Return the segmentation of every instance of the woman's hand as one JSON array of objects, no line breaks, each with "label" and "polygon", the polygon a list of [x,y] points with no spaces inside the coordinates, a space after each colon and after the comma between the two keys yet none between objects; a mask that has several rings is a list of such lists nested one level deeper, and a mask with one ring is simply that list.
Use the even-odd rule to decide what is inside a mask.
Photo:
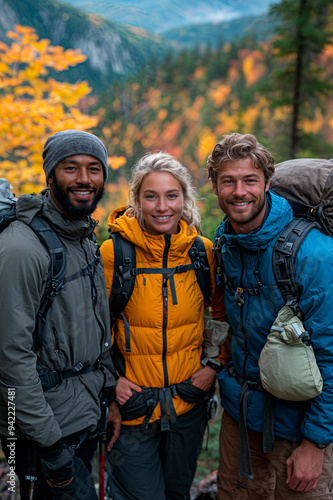
[{"label": "woman's hand", "polygon": [[133,383],[126,378],[121,376],[118,380],[116,387],[116,398],[119,404],[120,405],[121,405],[125,404],[132,395],[133,394],[133,390],[137,392],[141,392],[141,387]]},{"label": "woman's hand", "polygon": [[201,390],[208,391],[214,383],[216,378],[216,371],[212,368],[208,366],[204,366],[206,367],[200,369],[193,374],[191,378],[191,381],[194,386],[200,388]]}]

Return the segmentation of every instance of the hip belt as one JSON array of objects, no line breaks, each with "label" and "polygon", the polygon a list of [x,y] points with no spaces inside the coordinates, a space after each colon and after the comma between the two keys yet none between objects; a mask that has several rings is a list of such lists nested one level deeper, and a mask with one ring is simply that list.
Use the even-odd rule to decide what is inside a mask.
[{"label": "hip belt", "polygon": [[123,420],[133,420],[145,416],[142,424],[142,428],[147,428],[152,415],[158,403],[160,403],[161,411],[161,430],[166,431],[170,430],[170,423],[172,428],[176,428],[177,424],[177,417],[173,402],[173,397],[179,395],[185,401],[189,403],[205,403],[211,398],[215,391],[215,383],[208,392],[193,386],[190,378],[178,384],[175,384],[171,386],[163,388],[147,388],[143,387],[141,392],[137,392],[133,391],[133,394],[125,404],[119,406],[120,412]]},{"label": "hip belt", "polygon": [[[57,385],[61,384],[64,380],[98,370],[100,367],[100,362],[98,359],[94,364],[89,366],[85,366],[81,363],[78,363],[74,368],[70,370],[60,371],[52,371],[45,367],[37,367],[39,378],[40,378],[43,390],[46,391]],[[40,365],[40,362],[37,363]]]}]

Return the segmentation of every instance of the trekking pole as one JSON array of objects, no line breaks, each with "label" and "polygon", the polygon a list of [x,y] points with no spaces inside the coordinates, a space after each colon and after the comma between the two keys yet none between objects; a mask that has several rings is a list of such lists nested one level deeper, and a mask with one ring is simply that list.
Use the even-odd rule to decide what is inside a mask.
[{"label": "trekking pole", "polygon": [[28,500],[32,500],[34,499],[35,491],[35,484],[38,478],[37,477],[37,454],[35,450],[33,450],[32,455],[32,462],[31,466],[29,470],[29,474],[25,475],[25,480],[30,481]]},{"label": "trekking pole", "polygon": [[28,500],[33,500],[34,496],[35,485],[35,481],[31,481],[30,483],[29,492]]},{"label": "trekking pole", "polygon": [[104,500],[105,498],[106,462],[106,443],[107,439],[106,434],[106,424],[108,409],[108,402],[105,398],[101,398],[101,410],[100,429],[99,436],[100,434],[99,445],[99,500]]},{"label": "trekking pole", "polygon": [[208,400],[207,404],[206,415],[206,452],[208,449],[209,436],[210,432],[209,421],[214,419],[217,417],[219,409],[219,402],[217,397],[215,394]]}]

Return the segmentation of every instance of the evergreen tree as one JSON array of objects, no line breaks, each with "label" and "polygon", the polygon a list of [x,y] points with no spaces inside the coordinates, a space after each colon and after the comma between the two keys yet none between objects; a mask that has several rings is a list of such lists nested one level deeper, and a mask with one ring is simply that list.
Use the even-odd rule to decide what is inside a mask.
[{"label": "evergreen tree", "polygon": [[323,51],[326,45],[332,43],[332,33],[329,29],[330,10],[333,0],[283,0],[278,4],[274,5],[271,9],[270,14],[276,24],[275,32],[277,36],[273,44],[275,58],[279,64],[279,68],[272,73],[272,81],[270,86],[275,95],[272,101],[272,106],[290,106],[292,110],[291,115],[290,148],[290,157],[295,159],[302,137],[300,126],[300,119],[310,115],[315,105],[320,105],[323,98],[333,90],[333,86],[325,80],[323,71],[318,62],[318,57]]}]

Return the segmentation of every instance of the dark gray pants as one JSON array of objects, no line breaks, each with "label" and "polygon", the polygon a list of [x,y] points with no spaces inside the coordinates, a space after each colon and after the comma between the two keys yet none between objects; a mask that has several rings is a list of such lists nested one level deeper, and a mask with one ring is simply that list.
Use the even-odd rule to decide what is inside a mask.
[{"label": "dark gray pants", "polygon": [[201,449],[206,423],[206,404],[197,405],[187,413],[177,418],[177,428],[162,432],[158,421],[148,425],[148,430],[144,430],[139,426],[122,426],[120,436],[109,454],[109,462],[112,472],[109,480],[109,484],[112,500],[190,500],[190,488],[195,474],[197,461]]}]

